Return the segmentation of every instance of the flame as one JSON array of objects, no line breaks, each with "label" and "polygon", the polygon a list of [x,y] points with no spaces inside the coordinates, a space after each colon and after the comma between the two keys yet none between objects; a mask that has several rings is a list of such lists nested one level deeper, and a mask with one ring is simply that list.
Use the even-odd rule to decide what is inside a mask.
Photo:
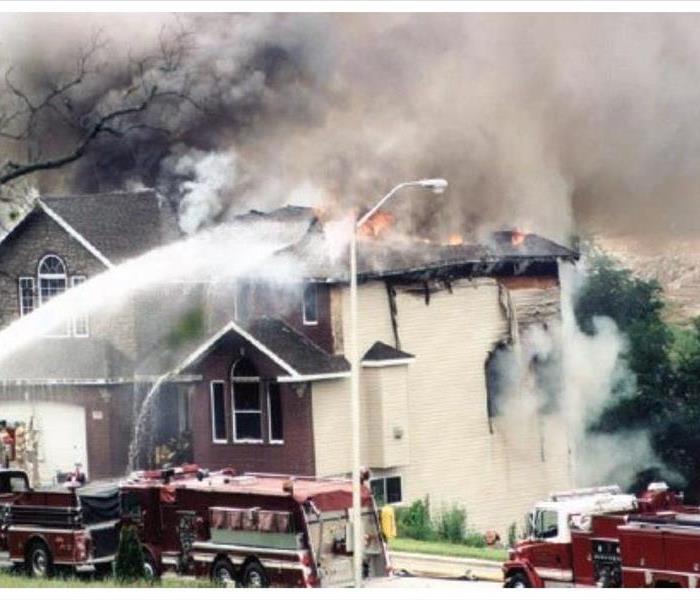
[{"label": "flame", "polygon": [[448,239],[448,245],[454,246],[457,245],[461,245],[464,243],[464,239],[462,235],[458,234],[451,234]]},{"label": "flame", "polygon": [[516,228],[511,231],[511,242],[513,246],[520,246],[524,242],[527,235],[524,231]]},{"label": "flame", "polygon": [[374,238],[379,237],[382,233],[391,228],[395,221],[395,217],[391,213],[379,210],[369,220],[364,223],[360,229],[360,236],[367,238]]}]

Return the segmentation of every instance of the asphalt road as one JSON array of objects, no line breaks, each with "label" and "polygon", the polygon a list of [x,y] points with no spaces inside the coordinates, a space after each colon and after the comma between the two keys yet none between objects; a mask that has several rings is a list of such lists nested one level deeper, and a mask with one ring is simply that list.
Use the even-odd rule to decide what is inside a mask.
[{"label": "asphalt road", "polygon": [[372,580],[364,587],[371,588],[448,588],[455,589],[496,588],[501,587],[502,583],[490,581],[474,581],[463,579],[437,578],[416,577],[397,577],[381,578]]}]

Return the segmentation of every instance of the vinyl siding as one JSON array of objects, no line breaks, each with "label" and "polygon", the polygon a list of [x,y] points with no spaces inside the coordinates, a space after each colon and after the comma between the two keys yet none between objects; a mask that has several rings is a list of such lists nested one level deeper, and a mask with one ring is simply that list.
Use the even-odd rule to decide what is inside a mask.
[{"label": "vinyl siding", "polygon": [[[381,456],[386,464],[404,459],[409,463],[395,471],[403,476],[404,500],[408,502],[429,495],[433,512],[457,502],[467,509],[469,525],[481,531],[494,528],[504,537],[511,522],[522,524],[522,516],[534,502],[556,489],[571,487],[566,428],[556,415],[542,416],[536,412],[526,381],[518,397],[509,400],[507,411],[493,420],[491,434],[487,415],[484,363],[495,342],[508,333],[508,323],[499,299],[499,288],[494,280],[484,279],[454,283],[451,293],[447,290],[432,294],[427,305],[424,295],[404,289],[397,289],[398,324],[402,349],[415,355],[415,362],[407,366],[407,449],[392,458],[386,447],[391,428],[382,420],[382,435],[367,426],[368,403],[373,394],[399,386],[400,382],[381,379],[390,369],[376,369],[377,374],[367,374],[368,369],[362,369],[363,431],[378,448],[363,453],[363,462]],[[350,439],[343,434],[349,427],[349,380],[313,385],[315,448],[319,475],[346,472],[350,467]],[[383,283],[370,283],[360,287],[358,336],[361,355],[377,340],[394,344],[385,289]],[[343,298],[343,338],[347,340],[349,327],[348,293]]]}]

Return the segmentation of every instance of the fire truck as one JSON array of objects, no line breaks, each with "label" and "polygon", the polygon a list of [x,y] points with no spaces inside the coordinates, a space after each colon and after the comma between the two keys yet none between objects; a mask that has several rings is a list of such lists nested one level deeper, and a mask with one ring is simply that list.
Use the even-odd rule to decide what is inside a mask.
[{"label": "fire truck", "polygon": [[[175,469],[135,473],[121,484],[122,511],[125,518],[136,524],[144,550],[147,571],[155,577],[167,570],[209,578],[217,582],[248,587],[335,587],[353,584],[351,515],[352,507],[351,482],[346,479],[297,477],[256,473],[236,474],[230,469],[209,473],[191,465]],[[389,561],[374,500],[368,486],[362,483],[362,521],[364,534],[363,573],[365,577],[385,576],[389,571]]]},{"label": "fire truck", "polygon": [[90,484],[80,487],[66,487],[44,490],[32,490],[25,471],[11,469],[0,469],[0,559],[11,562],[17,567],[24,567],[29,576],[48,577],[57,569],[67,569],[76,572],[110,570],[118,546],[119,510],[118,487],[114,484]]},{"label": "fire truck", "polygon": [[694,559],[700,549],[700,508],[682,504],[682,495],[670,491],[665,483],[652,483],[640,497],[622,493],[618,486],[588,488],[552,494],[547,501],[539,502],[528,516],[526,538],[511,549],[509,559],[503,566],[505,587],[544,587],[567,586],[630,587],[694,584],[700,573],[700,560]]}]

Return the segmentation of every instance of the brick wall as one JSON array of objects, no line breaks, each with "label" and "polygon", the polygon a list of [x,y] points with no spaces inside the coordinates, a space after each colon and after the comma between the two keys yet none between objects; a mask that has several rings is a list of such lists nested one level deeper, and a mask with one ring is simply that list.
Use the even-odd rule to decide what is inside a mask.
[{"label": "brick wall", "polygon": [[[315,471],[310,386],[304,386],[301,399],[292,384],[280,384],[283,411],[284,444],[270,444],[267,440],[267,407],[264,401],[262,418],[265,443],[234,443],[232,435],[233,420],[231,401],[230,371],[232,365],[240,356],[241,348],[256,367],[262,379],[279,374],[279,370],[264,356],[235,336],[220,344],[194,369],[203,375],[203,380],[194,386],[190,402],[191,419],[193,434],[193,456],[195,462],[206,468],[234,467],[238,471],[255,471],[313,475]],[[224,380],[227,432],[228,442],[212,443],[212,421],[210,397],[210,384],[212,380]]]}]

